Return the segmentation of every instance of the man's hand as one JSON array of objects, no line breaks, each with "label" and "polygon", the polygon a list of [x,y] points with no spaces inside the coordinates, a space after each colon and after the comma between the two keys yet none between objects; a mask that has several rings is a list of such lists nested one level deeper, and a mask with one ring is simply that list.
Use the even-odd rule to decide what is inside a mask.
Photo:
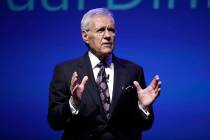
[{"label": "man's hand", "polygon": [[81,97],[85,88],[85,86],[88,80],[88,76],[84,76],[82,81],[81,84],[78,84],[78,76],[77,72],[74,72],[71,79],[71,83],[70,88],[71,94],[73,98],[74,103],[76,106],[80,106],[79,105],[81,101]]},{"label": "man's hand", "polygon": [[158,75],[156,75],[148,86],[144,89],[143,90],[137,81],[135,81],[133,82],[135,86],[137,91],[138,97],[139,102],[144,106],[142,107],[149,108],[151,105],[155,100],[158,96],[160,92],[161,88],[161,83],[160,79]]}]

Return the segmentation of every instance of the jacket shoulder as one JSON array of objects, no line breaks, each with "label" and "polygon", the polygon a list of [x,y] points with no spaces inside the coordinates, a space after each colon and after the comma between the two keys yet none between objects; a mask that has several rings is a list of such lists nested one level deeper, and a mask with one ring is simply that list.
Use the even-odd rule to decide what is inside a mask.
[{"label": "jacket shoulder", "polygon": [[54,67],[60,67],[66,69],[67,68],[74,67],[82,62],[84,58],[82,57],[77,57],[79,58],[70,59],[63,61],[55,65],[57,66]]},{"label": "jacket shoulder", "polygon": [[121,58],[115,58],[122,66],[127,68],[138,69],[143,70],[143,67],[140,65],[129,60]]}]

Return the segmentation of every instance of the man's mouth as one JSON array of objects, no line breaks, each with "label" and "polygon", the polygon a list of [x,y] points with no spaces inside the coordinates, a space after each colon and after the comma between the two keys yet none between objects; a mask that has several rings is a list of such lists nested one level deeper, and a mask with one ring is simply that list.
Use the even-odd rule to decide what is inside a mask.
[{"label": "man's mouth", "polygon": [[109,42],[104,42],[106,43],[102,43],[102,45],[111,45],[113,43]]}]

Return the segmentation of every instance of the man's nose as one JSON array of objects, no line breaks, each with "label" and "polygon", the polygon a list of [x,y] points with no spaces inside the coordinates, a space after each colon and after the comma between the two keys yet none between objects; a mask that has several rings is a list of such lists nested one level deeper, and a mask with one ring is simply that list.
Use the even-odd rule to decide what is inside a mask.
[{"label": "man's nose", "polygon": [[106,29],[104,34],[104,38],[110,38],[111,37],[111,33]]}]

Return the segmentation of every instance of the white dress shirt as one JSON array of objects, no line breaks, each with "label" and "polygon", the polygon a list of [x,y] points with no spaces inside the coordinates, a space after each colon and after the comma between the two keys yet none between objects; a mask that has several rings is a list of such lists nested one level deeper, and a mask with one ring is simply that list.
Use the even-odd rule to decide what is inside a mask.
[{"label": "white dress shirt", "polygon": [[[107,76],[107,81],[110,97],[110,103],[112,100],[113,91],[114,77],[114,65],[112,61],[112,55],[108,55],[110,56],[106,59],[106,63],[108,64],[108,67],[105,67],[105,71]],[[99,65],[100,61],[93,53],[89,51],[88,53],[90,60],[93,71],[94,77],[96,81],[98,74],[100,70],[99,66],[98,68],[97,65],[98,63]]]}]

